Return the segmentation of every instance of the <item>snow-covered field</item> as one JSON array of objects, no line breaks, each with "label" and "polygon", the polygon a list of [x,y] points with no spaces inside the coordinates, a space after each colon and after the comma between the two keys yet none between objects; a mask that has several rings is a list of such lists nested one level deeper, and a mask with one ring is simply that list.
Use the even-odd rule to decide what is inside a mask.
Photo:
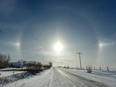
[{"label": "snow-covered field", "polygon": [[23,71],[0,71],[0,77],[4,77],[14,75],[12,74],[23,73]]},{"label": "snow-covered field", "polygon": [[5,85],[1,85],[0,87],[116,87],[116,72],[114,71],[107,72],[105,71],[94,71],[91,73],[86,73],[86,71],[84,70],[69,69],[59,68],[52,68],[50,69],[49,69],[37,74],[37,75],[31,77],[18,80],[14,82],[11,82]]},{"label": "snow-covered field", "polygon": [[27,72],[21,71],[1,71],[0,74],[1,72],[0,81],[0,87],[6,85],[6,84],[14,82],[25,78],[33,76],[33,75]]},{"label": "snow-covered field", "polygon": [[[95,81],[103,83],[111,87],[116,87],[116,71],[99,71],[99,70],[94,70],[92,73],[87,73],[87,71],[86,70],[76,70],[76,69],[65,69],[65,71],[66,71],[72,74],[86,78],[86,79],[94,80]],[[64,69],[63,69],[64,70]]]}]

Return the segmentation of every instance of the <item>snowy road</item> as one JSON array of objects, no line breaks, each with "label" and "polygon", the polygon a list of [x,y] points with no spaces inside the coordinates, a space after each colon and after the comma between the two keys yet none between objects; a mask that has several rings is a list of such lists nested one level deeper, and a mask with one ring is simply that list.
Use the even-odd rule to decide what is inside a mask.
[{"label": "snowy road", "polygon": [[26,79],[20,80],[6,85],[3,87],[109,87],[104,84],[90,80],[86,79],[71,73],[66,71],[63,69],[56,68],[52,68],[48,70],[41,74],[42,75],[37,75],[37,76]]}]

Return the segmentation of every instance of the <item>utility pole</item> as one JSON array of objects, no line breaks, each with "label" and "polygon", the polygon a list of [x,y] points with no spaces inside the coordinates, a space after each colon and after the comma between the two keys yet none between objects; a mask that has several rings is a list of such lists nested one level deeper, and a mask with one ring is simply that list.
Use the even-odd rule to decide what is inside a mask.
[{"label": "utility pole", "polygon": [[80,55],[79,56],[80,65],[80,69],[82,69],[81,57],[82,52],[81,54],[80,52],[76,54]]}]

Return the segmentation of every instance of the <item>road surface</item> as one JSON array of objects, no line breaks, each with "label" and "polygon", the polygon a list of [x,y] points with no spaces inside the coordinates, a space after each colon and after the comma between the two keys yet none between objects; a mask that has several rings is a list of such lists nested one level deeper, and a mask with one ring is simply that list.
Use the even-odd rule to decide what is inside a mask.
[{"label": "road surface", "polygon": [[40,75],[38,75],[34,77],[28,78],[30,79],[26,79],[20,80],[6,85],[3,87],[108,87],[107,85],[97,82],[90,80],[87,79],[76,75],[66,71],[65,69],[57,68],[52,68],[46,71]]}]

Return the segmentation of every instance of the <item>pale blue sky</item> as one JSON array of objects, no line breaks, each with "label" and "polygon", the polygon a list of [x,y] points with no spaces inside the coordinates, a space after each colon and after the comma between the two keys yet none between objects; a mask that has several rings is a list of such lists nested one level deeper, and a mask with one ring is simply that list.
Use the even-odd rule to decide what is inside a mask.
[{"label": "pale blue sky", "polygon": [[[0,24],[3,25],[3,30],[0,34],[0,49],[1,53],[6,53],[11,55],[12,61],[16,61],[21,58],[27,60],[35,60],[44,62],[53,61],[56,66],[59,62],[63,62],[64,65],[79,66],[78,54],[77,56],[75,52],[82,52],[82,60],[83,66],[89,65],[104,66],[108,66],[115,67],[116,65],[115,63],[116,59],[116,23],[116,4],[115,6],[116,1],[114,0],[0,0]],[[53,45],[59,40],[64,46],[64,48],[61,56],[57,56],[54,52],[53,49]],[[98,46],[102,43],[102,47]]]}]

